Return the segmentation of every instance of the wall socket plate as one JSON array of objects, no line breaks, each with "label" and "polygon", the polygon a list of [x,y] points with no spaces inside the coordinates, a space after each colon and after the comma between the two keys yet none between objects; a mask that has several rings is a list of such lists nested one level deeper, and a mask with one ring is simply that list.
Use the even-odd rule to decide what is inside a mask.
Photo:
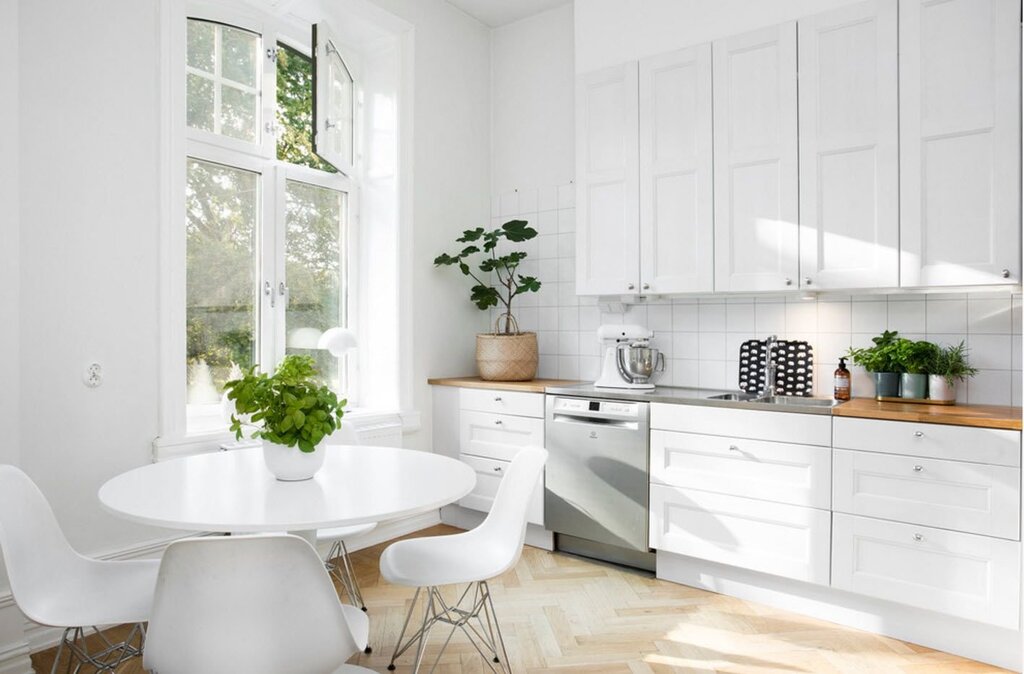
[{"label": "wall socket plate", "polygon": [[97,388],[102,384],[103,376],[102,368],[100,364],[95,362],[87,365],[83,373],[83,381],[88,388]]}]

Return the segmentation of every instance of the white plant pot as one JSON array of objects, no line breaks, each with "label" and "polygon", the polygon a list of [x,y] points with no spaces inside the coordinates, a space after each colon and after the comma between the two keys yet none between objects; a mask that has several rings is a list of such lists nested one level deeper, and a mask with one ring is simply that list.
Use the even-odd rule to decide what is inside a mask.
[{"label": "white plant pot", "polygon": [[310,479],[322,468],[327,451],[319,445],[313,452],[303,452],[297,447],[288,447],[263,440],[263,447],[264,460],[268,469],[280,481],[301,481]]},{"label": "white plant pot", "polygon": [[928,386],[929,393],[927,397],[931,400],[942,401],[954,401],[956,398],[956,387],[955,382],[951,385],[944,376],[938,375],[929,375]]}]

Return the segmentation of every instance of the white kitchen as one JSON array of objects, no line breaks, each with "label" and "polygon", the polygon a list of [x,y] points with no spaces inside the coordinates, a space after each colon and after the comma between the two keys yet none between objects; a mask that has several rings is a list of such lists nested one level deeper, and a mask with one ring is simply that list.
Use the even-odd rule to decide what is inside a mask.
[{"label": "white kitchen", "polygon": [[11,358],[0,408],[0,671],[238,672],[1020,672],[1024,663],[1021,527],[1022,338],[1021,3],[1009,0],[0,0],[0,92],[0,304],[10,316],[0,346]]}]

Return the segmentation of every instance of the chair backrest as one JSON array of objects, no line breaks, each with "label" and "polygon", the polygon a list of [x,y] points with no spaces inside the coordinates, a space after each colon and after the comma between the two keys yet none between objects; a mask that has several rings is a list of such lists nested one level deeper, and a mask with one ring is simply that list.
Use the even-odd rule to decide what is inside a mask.
[{"label": "chair backrest", "polygon": [[53,624],[48,614],[55,579],[72,575],[72,569],[91,563],[72,548],[64,535],[48,502],[36,484],[20,469],[11,465],[0,465],[0,544],[13,596],[22,612],[32,620],[45,624]]},{"label": "chair backrest", "polygon": [[499,546],[504,554],[508,556],[509,562],[505,570],[515,565],[520,557],[525,536],[529,504],[548,457],[548,451],[540,447],[524,447],[515,455],[502,479],[488,515],[477,529],[480,535],[488,537],[492,545]]},{"label": "chair backrest", "polygon": [[335,590],[321,559],[311,545],[299,537],[283,534],[268,536],[239,536],[184,539],[170,544],[162,557],[144,656],[144,667],[160,674],[222,674],[226,672],[315,674],[333,672],[358,650]]},{"label": "chair backrest", "polygon": [[330,445],[360,445],[361,441],[355,428],[352,424],[343,421],[333,433],[324,440],[325,444]]}]

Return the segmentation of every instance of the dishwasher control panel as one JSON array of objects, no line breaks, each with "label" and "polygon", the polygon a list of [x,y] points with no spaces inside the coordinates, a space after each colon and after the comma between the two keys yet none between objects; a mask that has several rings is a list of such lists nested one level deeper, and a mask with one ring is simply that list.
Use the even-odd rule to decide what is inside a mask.
[{"label": "dishwasher control panel", "polygon": [[639,418],[641,414],[641,407],[646,403],[620,401],[559,397],[553,397],[552,411],[556,414],[561,413],[586,417],[616,418],[626,420]]}]

